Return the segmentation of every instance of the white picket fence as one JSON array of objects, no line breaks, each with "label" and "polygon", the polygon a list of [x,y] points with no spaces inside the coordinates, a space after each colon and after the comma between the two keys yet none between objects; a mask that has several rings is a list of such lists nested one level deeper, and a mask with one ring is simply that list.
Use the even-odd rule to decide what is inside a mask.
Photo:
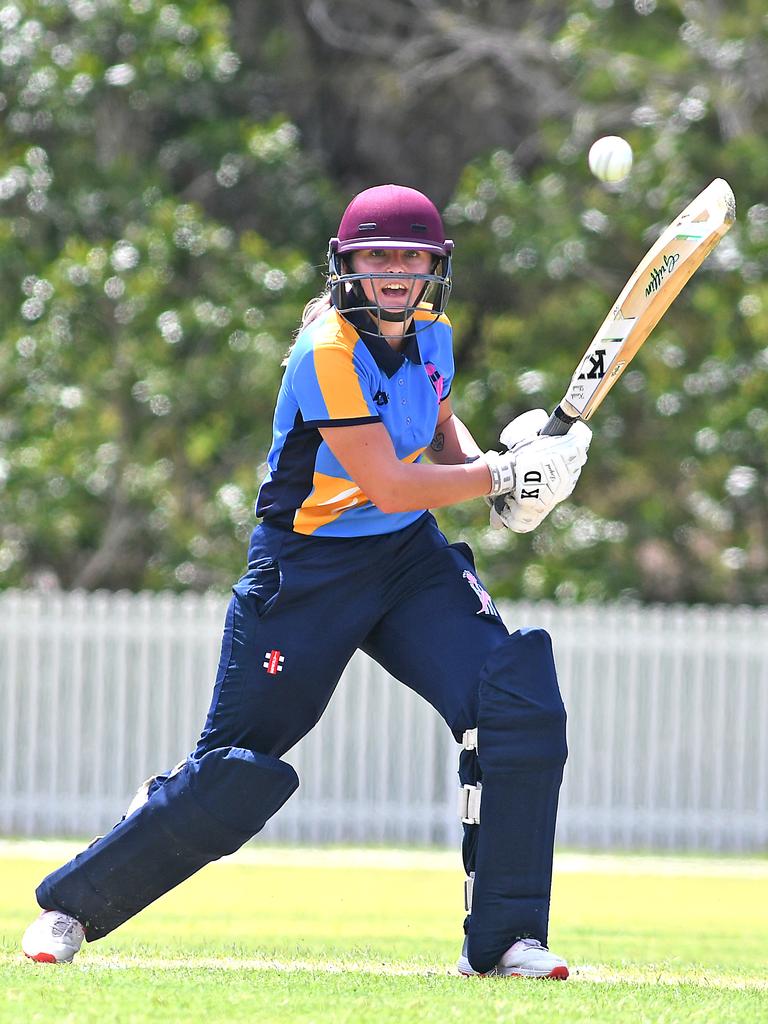
[{"label": "white picket fence", "polygon": [[[569,757],[557,835],[560,845],[600,849],[690,849],[755,851],[768,849],[768,610],[739,608],[638,607],[623,605],[561,607],[546,603],[509,605],[502,610],[509,625],[542,625],[552,633],[563,693],[569,712]],[[205,719],[227,597],[161,594],[35,593],[0,591],[0,835],[85,836],[102,832],[117,819],[141,778],[178,761],[192,746]],[[456,811],[456,744],[435,711],[360,653],[352,661],[321,724],[287,756],[302,778],[301,788],[263,831],[268,840],[309,843],[350,842],[446,845],[460,838]]]}]

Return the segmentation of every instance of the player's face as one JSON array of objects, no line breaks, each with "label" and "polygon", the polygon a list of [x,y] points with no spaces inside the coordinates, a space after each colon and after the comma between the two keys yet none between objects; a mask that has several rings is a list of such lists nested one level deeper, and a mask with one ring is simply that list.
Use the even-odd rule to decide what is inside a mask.
[{"label": "player's face", "polygon": [[433,259],[432,255],[424,250],[414,249],[377,249],[373,248],[354,252],[351,259],[353,272],[357,274],[393,275],[393,279],[362,279],[361,284],[368,301],[390,312],[398,312],[413,304],[422,289],[424,282],[417,280],[411,275],[431,274]]}]

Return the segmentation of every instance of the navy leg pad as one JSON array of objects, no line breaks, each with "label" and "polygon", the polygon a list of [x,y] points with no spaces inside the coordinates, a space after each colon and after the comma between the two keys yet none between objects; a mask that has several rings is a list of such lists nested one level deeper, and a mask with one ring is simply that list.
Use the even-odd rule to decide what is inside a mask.
[{"label": "navy leg pad", "polygon": [[559,788],[566,758],[565,713],[559,691],[549,635],[544,630],[532,629],[515,633],[493,651],[482,670],[479,689],[478,760],[482,776],[480,823],[475,832],[473,902],[467,929],[468,940],[467,955],[473,969],[483,974],[493,968],[507,948],[519,937],[535,937],[546,945],[548,925],[553,847]]},{"label": "navy leg pad", "polygon": [[300,783],[293,767],[275,758],[232,746],[210,751],[198,760],[189,760],[182,770],[154,791],[147,802],[92,846],[43,880],[35,893],[41,908],[63,911],[81,921],[88,941],[101,938],[208,863],[233,852],[256,834],[297,788]]}]

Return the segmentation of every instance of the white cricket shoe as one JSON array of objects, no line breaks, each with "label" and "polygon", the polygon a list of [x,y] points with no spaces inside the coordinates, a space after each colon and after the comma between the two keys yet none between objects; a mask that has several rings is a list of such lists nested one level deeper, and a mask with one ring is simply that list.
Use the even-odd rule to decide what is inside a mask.
[{"label": "white cricket shoe", "polygon": [[84,938],[84,930],[79,921],[69,915],[56,911],[43,911],[39,916],[26,930],[22,939],[22,949],[25,956],[35,961],[43,963],[70,963],[80,948]]},{"label": "white cricket shoe", "polygon": [[484,974],[480,974],[471,967],[467,957],[467,940],[465,936],[461,955],[457,965],[460,973],[466,976],[516,976],[565,980],[569,975],[568,966],[564,960],[552,953],[537,940],[530,938],[524,938],[517,941],[505,952],[496,966]]}]

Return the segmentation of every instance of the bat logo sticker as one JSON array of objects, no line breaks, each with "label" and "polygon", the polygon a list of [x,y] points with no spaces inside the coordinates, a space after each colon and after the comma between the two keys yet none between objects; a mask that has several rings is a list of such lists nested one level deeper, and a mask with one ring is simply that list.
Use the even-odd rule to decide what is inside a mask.
[{"label": "bat logo sticker", "polygon": [[606,349],[598,349],[593,352],[588,353],[589,366],[584,369],[579,375],[577,379],[581,380],[585,379],[590,380],[599,380],[603,378],[605,374],[605,361]]}]

